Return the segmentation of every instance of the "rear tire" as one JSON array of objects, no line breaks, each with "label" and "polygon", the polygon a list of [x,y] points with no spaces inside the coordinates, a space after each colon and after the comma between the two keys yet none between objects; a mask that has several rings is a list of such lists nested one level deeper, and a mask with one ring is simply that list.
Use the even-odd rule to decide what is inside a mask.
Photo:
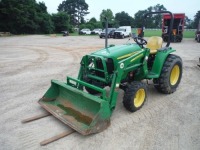
[{"label": "rear tire", "polygon": [[197,37],[197,42],[200,43],[200,35],[198,36]]},{"label": "rear tire", "polygon": [[169,94],[175,92],[181,80],[182,76],[182,61],[180,57],[172,54],[170,54],[167,58],[164,64],[159,78],[155,79],[153,79],[154,85],[155,83],[154,87],[160,92],[165,94]]},{"label": "rear tire", "polygon": [[124,94],[123,101],[124,107],[131,112],[134,112],[140,109],[144,104],[146,100],[147,94],[146,85],[143,83],[139,81],[133,81],[132,83],[128,84]]}]

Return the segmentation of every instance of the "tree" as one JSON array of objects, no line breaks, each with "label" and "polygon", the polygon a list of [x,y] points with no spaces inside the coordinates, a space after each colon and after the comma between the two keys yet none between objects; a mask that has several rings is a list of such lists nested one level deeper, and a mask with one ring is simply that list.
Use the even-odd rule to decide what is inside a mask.
[{"label": "tree", "polygon": [[0,3],[0,21],[1,19],[0,26],[0,31],[8,31],[14,34],[21,34],[26,33],[30,34],[39,33],[51,33],[53,30],[53,26],[50,15],[47,13],[47,9],[44,3],[39,3],[39,4],[34,0],[17,0],[19,1],[13,0],[1,0]]},{"label": "tree", "polygon": [[92,30],[96,28],[102,28],[102,26],[101,22],[96,20],[96,18],[92,17],[94,18],[92,18],[87,22],[80,25],[80,29],[87,28],[88,28]]},{"label": "tree", "polygon": [[47,13],[47,8],[44,2],[39,2],[37,6],[37,12]]},{"label": "tree", "polygon": [[103,26],[105,27],[105,17],[107,17],[108,21],[108,27],[113,27],[115,22],[114,21],[113,11],[112,13],[111,9],[103,10],[105,9],[103,9],[100,15],[100,21],[101,21]]},{"label": "tree", "polygon": [[101,22],[96,20],[97,19],[93,17],[93,18],[90,19],[88,23],[92,26],[91,27],[90,29],[92,29],[92,30],[96,28],[102,28],[102,23]]},{"label": "tree", "polygon": [[52,20],[54,24],[55,28],[55,32],[60,33],[61,31],[65,31],[66,30],[71,31],[71,27],[69,23],[70,22],[70,18],[69,15],[63,12],[59,12],[56,14],[52,14]]},{"label": "tree", "polygon": [[116,24],[117,22],[119,26],[131,26],[133,21],[133,19],[130,15],[129,17],[129,14],[123,11],[122,12],[115,14],[115,18]]},{"label": "tree", "polygon": [[[162,24],[162,14],[156,14],[158,15],[154,15],[153,20],[153,27],[157,28],[161,28]],[[165,5],[156,4],[158,5],[154,6],[151,12],[154,11],[156,12],[161,11],[166,11],[167,9],[163,6]]]},{"label": "tree", "polygon": [[112,9],[103,10],[105,9],[103,9],[100,15],[100,21],[103,22],[105,21],[105,17],[107,17],[108,21],[111,22],[112,22],[114,18],[113,13],[111,10]]},{"label": "tree", "polygon": [[[142,22],[144,18],[144,14],[146,13],[158,11],[165,11],[166,9],[163,5],[157,4],[158,5],[148,7],[146,10],[139,10],[135,15],[134,19],[134,23],[136,27],[140,27],[142,26]],[[162,15],[160,14],[157,14],[153,15],[149,15],[147,19],[146,20],[146,27],[151,28],[160,28],[162,23],[162,19],[161,21]]]},{"label": "tree", "polygon": [[37,32],[38,33],[46,33],[44,34],[52,33],[54,31],[54,27],[53,23],[51,19],[51,15],[49,13],[48,15],[47,8],[44,2],[38,2],[40,3],[36,4],[36,10],[37,14],[36,19],[37,24],[38,22],[39,28]]},{"label": "tree", "polygon": [[52,16],[47,13],[41,13],[39,14],[38,15],[37,22],[39,26],[39,30],[38,28],[37,33],[44,33],[46,34],[53,33],[55,28],[51,18],[51,17]]},{"label": "tree", "polygon": [[1,29],[2,27],[4,31],[9,31],[13,33],[21,33],[19,32],[25,33],[29,32],[30,33],[35,33],[36,31],[39,27],[34,21],[35,17],[35,8],[34,10],[35,4],[33,0],[22,1],[24,2],[19,3],[18,1],[12,0],[2,0],[0,3],[0,15],[1,13],[0,19],[5,21],[1,22]]},{"label": "tree", "polygon": [[70,23],[75,26],[76,25],[78,25],[78,28],[81,20],[81,17],[82,19],[85,15],[89,14],[88,9],[89,6],[88,5],[85,1],[86,0],[64,0],[58,7],[58,11],[61,12],[65,12],[70,15],[71,19],[70,17]]},{"label": "tree", "polygon": [[139,10],[136,14],[135,12],[134,19],[134,25],[137,29],[138,28],[142,27],[143,19],[145,13],[147,13],[147,10]]},{"label": "tree", "polygon": [[95,19],[94,17],[90,19],[89,22],[90,23],[97,23],[96,17]]},{"label": "tree", "polygon": [[195,14],[194,19],[194,28],[197,28],[200,20],[200,10]]},{"label": "tree", "polygon": [[189,18],[187,17],[189,16],[185,16],[185,27],[186,25],[188,29],[190,29],[194,28],[194,21]]}]

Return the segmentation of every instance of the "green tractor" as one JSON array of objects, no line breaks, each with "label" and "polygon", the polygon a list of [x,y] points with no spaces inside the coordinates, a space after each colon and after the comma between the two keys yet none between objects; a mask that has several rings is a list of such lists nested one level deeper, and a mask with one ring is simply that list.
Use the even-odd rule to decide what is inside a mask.
[{"label": "green tractor", "polygon": [[[143,80],[153,80],[154,86],[160,93],[169,94],[175,92],[180,82],[182,75],[182,61],[180,57],[171,53],[176,51],[173,48],[169,47],[170,41],[170,37],[166,46],[162,47],[162,37],[152,37],[148,39],[148,41],[140,37],[134,37],[135,43],[129,43],[122,45],[111,45],[90,54],[83,56],[82,61],[81,59],[79,73],[77,79],[69,77],[68,76],[65,83],[55,80],[51,80],[51,86],[41,99],[39,100],[39,104],[45,109],[57,118],[78,132],[84,135],[100,132],[105,129],[110,125],[110,118],[116,106],[116,101],[118,96],[118,92],[120,88],[124,90],[123,104],[126,109],[131,112],[134,112],[140,109],[144,104],[147,98],[147,86]],[[172,12],[164,11],[162,12],[155,12],[146,14],[145,18],[149,15],[157,13],[169,13],[171,16],[171,28],[172,30],[173,18]],[[109,86],[110,87],[109,91],[104,88]]]}]

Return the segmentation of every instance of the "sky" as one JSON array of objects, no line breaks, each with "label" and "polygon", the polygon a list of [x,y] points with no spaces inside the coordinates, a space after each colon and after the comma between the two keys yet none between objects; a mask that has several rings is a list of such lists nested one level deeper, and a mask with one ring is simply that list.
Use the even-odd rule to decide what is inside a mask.
[{"label": "sky", "polygon": [[[158,4],[162,4],[167,10],[172,12],[173,13],[185,13],[189,18],[193,20],[194,19],[194,15],[200,10],[200,0],[136,0],[117,0],[119,1],[113,0],[85,0],[86,2],[89,6],[89,10],[87,11],[91,12],[86,16],[85,15],[85,20],[88,20],[94,17],[98,20],[100,19],[100,15],[103,9],[111,9],[114,15],[117,13],[124,11],[130,15],[130,16],[134,17],[134,14],[140,10],[144,10],[151,6],[154,6]],[[59,4],[64,0],[35,0],[38,2],[42,2],[43,1],[47,7],[47,9],[49,13],[57,13],[57,9]]]}]

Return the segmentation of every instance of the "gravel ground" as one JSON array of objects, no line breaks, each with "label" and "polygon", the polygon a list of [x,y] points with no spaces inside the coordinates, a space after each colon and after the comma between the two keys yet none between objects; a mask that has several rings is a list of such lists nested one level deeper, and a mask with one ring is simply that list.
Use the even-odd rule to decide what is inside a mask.
[{"label": "gravel ground", "polygon": [[[148,99],[143,108],[134,113],[130,113],[122,105],[123,91],[120,89],[116,108],[111,118],[111,126],[101,133],[88,136],[83,136],[78,133],[74,133],[57,141],[43,147],[39,145],[39,142],[58,134],[71,129],[52,116],[22,125],[21,120],[45,112],[36,101],[44,94],[50,85],[50,79],[56,79],[65,81],[66,75],[76,77],[79,69],[79,63],[83,55],[104,47],[104,40],[94,36],[82,37],[75,36],[63,37],[37,36],[28,36],[0,37],[0,97],[1,95],[0,120],[1,124],[0,129],[0,149],[4,150],[45,149],[106,149],[111,150],[115,149],[154,150],[156,149],[161,150],[200,150],[200,68],[196,67],[200,56],[200,44],[192,39],[185,39],[180,43],[173,43],[170,45],[178,51],[174,52],[181,57],[183,61],[183,73],[182,80],[176,92],[172,94],[168,95],[158,93],[151,84],[148,87]],[[128,39],[110,39],[109,44],[121,44],[126,43]]]}]

